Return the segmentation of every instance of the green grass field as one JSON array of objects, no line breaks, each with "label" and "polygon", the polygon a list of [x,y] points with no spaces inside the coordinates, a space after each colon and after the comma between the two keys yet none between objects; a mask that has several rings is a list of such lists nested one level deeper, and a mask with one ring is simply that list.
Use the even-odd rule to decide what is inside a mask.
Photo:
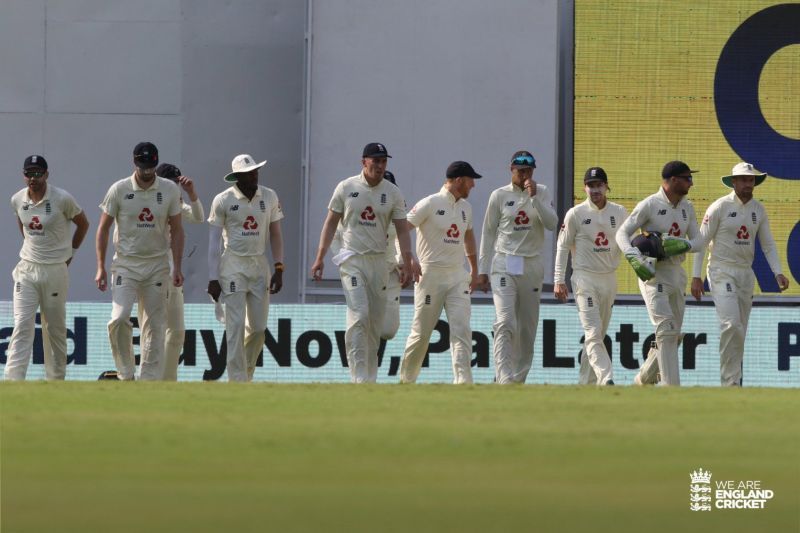
[{"label": "green grass field", "polygon": [[[296,531],[590,531],[595,532],[800,531],[800,416],[798,391],[769,389],[514,387],[296,385],[204,383],[0,383],[0,471],[3,532]],[[701,467],[712,471],[715,480],[759,480],[776,494],[764,510],[693,512],[689,511],[689,472]]]}]

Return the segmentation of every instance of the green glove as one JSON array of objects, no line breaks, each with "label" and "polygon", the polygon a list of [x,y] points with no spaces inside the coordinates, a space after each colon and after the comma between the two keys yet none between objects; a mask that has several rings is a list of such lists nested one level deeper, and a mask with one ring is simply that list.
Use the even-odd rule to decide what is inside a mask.
[{"label": "green glove", "polygon": [[691,250],[691,244],[688,240],[677,237],[667,236],[662,239],[662,246],[666,257],[671,257],[677,255],[683,254]]},{"label": "green glove", "polygon": [[651,279],[655,276],[655,260],[651,258],[645,258],[637,248],[631,248],[625,251],[625,256],[641,281],[647,281]]}]

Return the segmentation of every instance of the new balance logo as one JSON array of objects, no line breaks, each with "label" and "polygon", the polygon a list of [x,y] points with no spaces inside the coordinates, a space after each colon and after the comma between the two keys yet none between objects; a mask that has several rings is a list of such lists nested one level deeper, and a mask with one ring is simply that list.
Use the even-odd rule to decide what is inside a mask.
[{"label": "new balance logo", "polygon": [[657,215],[661,216],[666,215],[667,211],[666,209],[662,209],[657,212]]},{"label": "new balance logo", "polygon": [[130,193],[124,196],[125,199],[128,200],[134,199],[135,195],[134,193]]},{"label": "new balance logo", "polygon": [[587,219],[585,219],[582,221],[582,225],[587,225],[591,224],[591,218]]},{"label": "new balance logo", "polygon": [[348,197],[353,198],[357,198],[359,195],[359,193],[357,192],[352,192],[348,194]]},{"label": "new balance logo", "polygon": [[737,216],[737,212],[730,212],[728,215],[729,218],[735,218]]},{"label": "new balance logo", "polygon": [[513,206],[515,203],[515,201],[511,200],[513,201],[507,201],[505,205],[509,207]]},{"label": "new balance logo", "polygon": [[436,213],[436,215],[441,216],[445,215],[445,210],[437,210]]},{"label": "new balance logo", "polygon": [[239,205],[237,204],[230,206],[230,211],[238,211],[239,207]]}]

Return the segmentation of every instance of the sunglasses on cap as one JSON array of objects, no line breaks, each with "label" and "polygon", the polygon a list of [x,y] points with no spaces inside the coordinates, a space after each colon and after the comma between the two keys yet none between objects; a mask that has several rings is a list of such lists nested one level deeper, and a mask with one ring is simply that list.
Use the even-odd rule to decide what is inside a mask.
[{"label": "sunglasses on cap", "polygon": [[525,155],[521,155],[516,157],[512,161],[512,165],[516,165],[529,166],[535,167],[535,159],[531,156]]},{"label": "sunglasses on cap", "polygon": [[689,175],[680,175],[674,176],[674,177],[683,179],[688,181],[691,182],[693,181],[693,178],[691,174]]},{"label": "sunglasses on cap", "polygon": [[24,176],[28,178],[38,178],[43,176],[47,172],[43,170],[27,170],[25,171],[24,172]]}]

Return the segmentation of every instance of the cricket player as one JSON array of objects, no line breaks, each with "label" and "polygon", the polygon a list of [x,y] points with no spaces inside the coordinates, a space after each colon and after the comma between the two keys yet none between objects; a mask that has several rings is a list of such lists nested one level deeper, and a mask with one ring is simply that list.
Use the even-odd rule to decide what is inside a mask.
[{"label": "cricket player", "polygon": [[[209,275],[208,292],[214,300],[224,303],[228,380],[240,382],[252,381],[259,354],[263,351],[268,315],[269,295],[278,293],[282,289],[283,259],[283,245],[280,221],[284,216],[276,191],[259,184],[259,171],[268,161],[257,163],[249,154],[240,154],[232,160],[232,172],[225,176],[224,181],[235,183],[213,199],[209,219]],[[272,275],[266,256],[267,244],[271,251],[275,269]]]},{"label": "cricket player", "polygon": [[[468,162],[455,161],[447,167],[445,184],[439,192],[420,200],[408,214],[408,223],[417,230],[417,251],[422,273],[420,280],[415,286],[414,317],[399,370],[401,383],[415,383],[428,350],[431,334],[444,308],[449,322],[454,384],[469,384],[473,382],[471,370],[472,344],[470,294],[478,284],[476,246],[472,223],[472,208],[467,199],[476,179],[482,178]],[[470,273],[464,269],[465,254],[469,263]]]},{"label": "cricket player", "polygon": [[[68,286],[67,268],[88,231],[89,223],[85,214],[72,196],[64,190],[48,184],[49,171],[47,161],[40,155],[31,155],[25,159],[23,167],[24,178],[27,186],[12,196],[11,201],[23,239],[19,262],[12,273],[14,284],[13,298],[14,328],[8,347],[4,374],[6,380],[24,380],[31,359],[35,333],[35,317],[37,308],[41,310],[41,316],[46,380],[65,380],[67,360],[66,301]],[[70,222],[76,226],[70,241],[69,236]]]},{"label": "cricket player", "polygon": [[717,200],[707,209],[700,228],[700,245],[693,266],[693,276],[691,286],[692,295],[699,301],[704,293],[701,275],[705,244],[711,242],[707,275],[720,325],[720,362],[721,382],[722,386],[742,386],[742,366],[746,332],[751,309],[755,278],[752,268],[757,236],[768,263],[774,274],[780,290],[784,292],[789,286],[789,281],[782,273],[775,242],[770,229],[767,213],[762,203],[753,198],[753,190],[766,179],[766,174],[758,172],[750,163],[742,162],[733,167],[731,174],[722,178],[723,185],[733,189],[731,193]]},{"label": "cricket player", "polygon": [[611,360],[605,346],[604,341],[617,291],[616,270],[618,266],[620,253],[616,241],[616,233],[627,218],[625,207],[607,200],[608,184],[607,174],[602,167],[590,167],[584,175],[584,188],[588,199],[568,210],[558,238],[554,274],[554,297],[563,302],[567,301],[569,291],[566,284],[567,256],[572,253],[572,283],[579,315],[584,331],[584,346],[581,359],[579,383],[584,384],[614,385]]},{"label": "cricket player", "polygon": [[[177,381],[177,369],[181,352],[183,348],[185,336],[184,305],[184,294],[182,286],[177,287],[169,283],[167,298],[167,314],[165,352],[165,365],[163,379],[169,381]],[[180,169],[174,165],[167,163],[163,163],[156,168],[156,175],[169,180],[181,188],[188,195],[190,203],[186,203],[181,196],[181,207],[182,221],[194,223],[201,223],[205,220],[204,208],[195,190],[194,183],[190,177],[182,175]],[[171,270],[173,265],[170,260]]]},{"label": "cricket player", "polygon": [[[133,305],[138,299],[141,339],[140,380],[162,380],[164,374],[167,289],[170,283],[177,287],[183,285],[182,264],[184,234],[181,219],[180,191],[172,181],[157,176],[158,148],[150,142],[141,142],[134,147],[133,156],[135,170],[132,175],[113,184],[100,205],[101,215],[96,237],[97,269],[95,281],[99,290],[106,291],[108,284],[105,262],[110,227],[114,223],[115,254],[111,263],[112,294],[112,312],[108,328],[110,345],[120,379],[132,381],[135,377],[135,363],[132,341],[132,324],[129,320]],[[173,261],[172,276],[168,257],[171,251]]]},{"label": "cricket player", "polygon": [[485,292],[491,284],[496,316],[494,327],[494,345],[495,381],[501,384],[524,383],[532,365],[534,345],[538,324],[541,292],[544,270],[541,254],[544,249],[544,230],[552,231],[556,228],[558,217],[552,205],[547,187],[534,181],[536,162],[531,153],[523,150],[514,153],[510,163],[511,183],[492,192],[485,215],[482,232],[479,266],[479,286]]},{"label": "cricket player", "polygon": [[340,221],[343,228],[341,250],[331,259],[338,267],[348,309],[345,342],[351,381],[355,383],[377,382],[378,352],[386,305],[386,289],[389,275],[385,260],[390,223],[395,226],[402,256],[400,283],[419,278],[419,267],[411,253],[409,231],[406,220],[405,201],[399,188],[384,179],[389,153],[382,143],[368,143],[362,151],[362,170],[360,174],[344,180],[338,184],[330,201],[328,213],[322,229],[316,258],[311,269],[311,277],[317,281],[322,279],[325,257]]},{"label": "cricket player", "polygon": [[[686,273],[682,265],[686,252],[692,249],[692,241],[699,234],[693,205],[685,198],[693,184],[692,174],[697,172],[681,161],[670,161],[662,168],[662,183],[659,191],[638,203],[631,214],[616,234],[616,241],[639,278],[639,286],[651,321],[655,328],[655,344],[650,349],[647,359],[634,379],[634,383],[638,385],[657,383],[659,375],[662,385],[680,385],[678,347],[682,339],[681,331],[685,304]],[[631,245],[631,237],[638,229],[663,235],[663,249],[665,256],[653,265],[645,259],[640,250]]]},{"label": "cricket player", "polygon": [[[400,293],[403,286],[400,281],[400,276],[402,259],[394,225],[390,223],[387,234],[386,265],[389,273],[386,288],[386,309],[380,335],[380,339],[388,341],[394,338],[399,328]],[[331,254],[335,256],[342,250],[342,237],[343,229],[340,222],[330,247]],[[384,174],[384,179],[396,185],[395,175],[387,170]]]}]

